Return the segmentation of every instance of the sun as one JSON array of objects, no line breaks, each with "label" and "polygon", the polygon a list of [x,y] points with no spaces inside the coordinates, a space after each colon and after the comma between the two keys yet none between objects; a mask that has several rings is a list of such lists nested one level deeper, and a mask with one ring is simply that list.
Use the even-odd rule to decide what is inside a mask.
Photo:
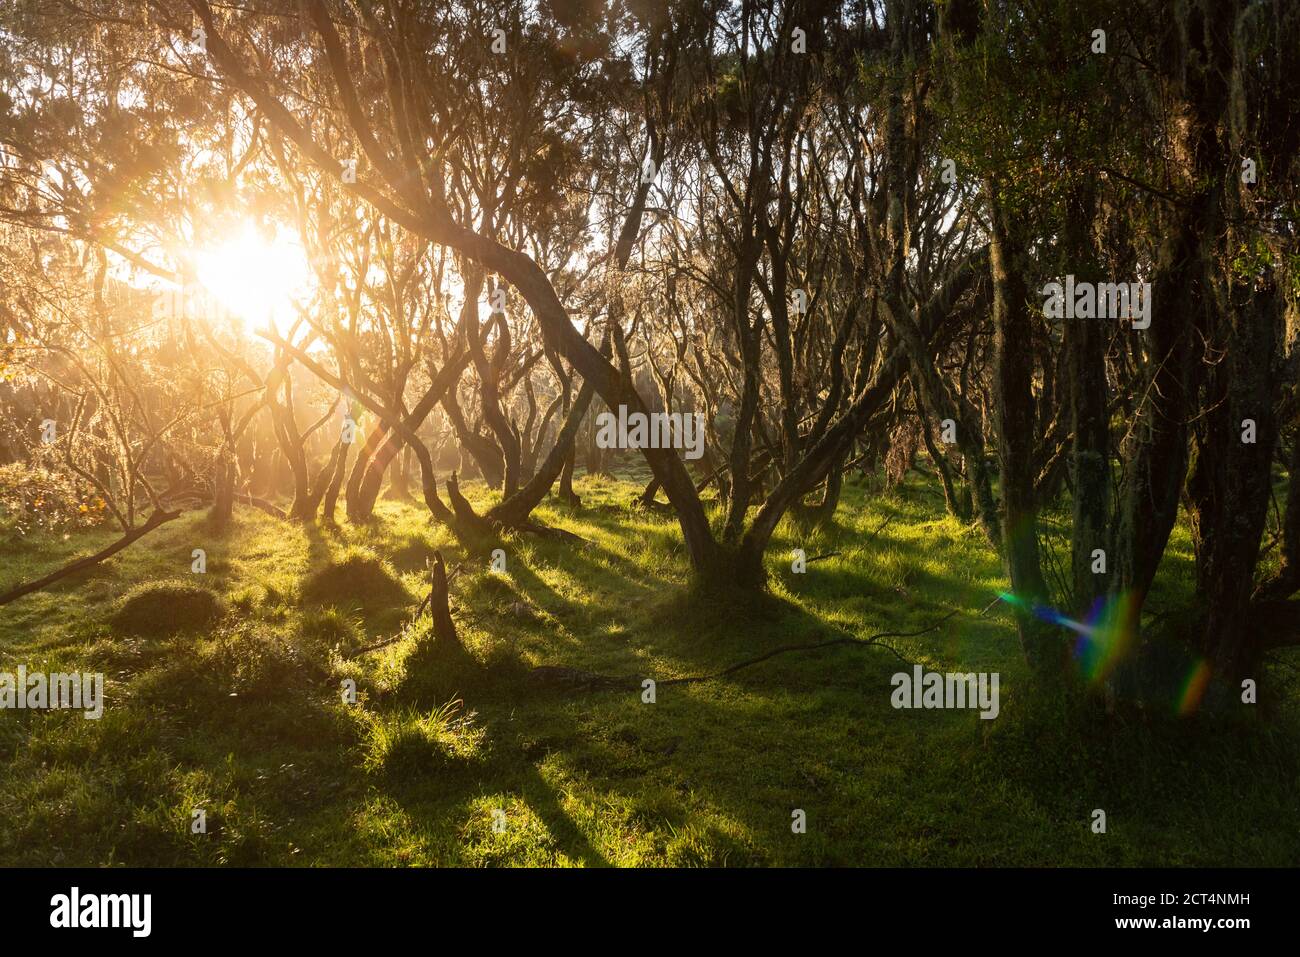
[{"label": "sun", "polygon": [[207,292],[233,314],[243,319],[254,329],[271,327],[283,334],[295,318],[294,303],[305,299],[310,290],[311,278],[305,252],[299,242],[282,231],[277,231],[273,239],[268,239],[247,223],[239,233],[217,246],[198,252],[195,261],[197,279]]}]

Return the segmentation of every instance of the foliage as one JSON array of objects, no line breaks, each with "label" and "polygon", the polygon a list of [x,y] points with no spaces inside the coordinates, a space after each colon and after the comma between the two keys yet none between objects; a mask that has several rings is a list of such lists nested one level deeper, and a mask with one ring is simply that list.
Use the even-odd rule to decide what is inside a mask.
[{"label": "foliage", "polygon": [[53,470],[23,461],[0,466],[0,518],[10,534],[24,536],[34,532],[49,532],[94,527],[103,523],[107,516],[105,500],[88,483],[61,470]]}]

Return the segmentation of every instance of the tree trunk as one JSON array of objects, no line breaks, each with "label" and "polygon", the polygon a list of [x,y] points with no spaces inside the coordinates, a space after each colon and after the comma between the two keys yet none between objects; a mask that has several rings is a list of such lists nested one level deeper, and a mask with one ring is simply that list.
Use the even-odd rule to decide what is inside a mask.
[{"label": "tree trunk", "polygon": [[1003,554],[1014,600],[1012,604],[1023,654],[1037,680],[1053,683],[1064,677],[1069,646],[1055,627],[1040,618],[1038,612],[1048,605],[1048,595],[1040,563],[1034,481],[1034,430],[1035,408],[1032,386],[1034,363],[1032,328],[1024,270],[1024,247],[1012,216],[1003,208],[995,184],[986,183],[992,229],[990,255],[993,286],[995,408],[998,422],[998,445],[1001,467]]},{"label": "tree trunk", "polygon": [[223,445],[218,454],[214,478],[214,499],[208,515],[210,524],[215,531],[221,532],[228,528],[233,518],[233,513],[237,475],[237,464],[229,446]]}]

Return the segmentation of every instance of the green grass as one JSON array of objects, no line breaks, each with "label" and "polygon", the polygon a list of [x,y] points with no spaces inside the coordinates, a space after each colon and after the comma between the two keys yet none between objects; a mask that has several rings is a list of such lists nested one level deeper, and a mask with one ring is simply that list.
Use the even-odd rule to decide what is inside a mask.
[{"label": "green grass", "polygon": [[[586,548],[528,537],[506,539],[507,573],[491,574],[487,555],[469,556],[416,507],[383,501],[374,525],[329,529],[284,523],[244,509],[227,535],[215,536],[199,513],[169,524],[96,570],[0,609],[0,670],[99,671],[106,675],[106,715],[96,722],[70,712],[0,711],[0,864],[123,865],[1138,865],[1294,865],[1300,858],[1296,689],[1286,670],[1269,676],[1271,693],[1289,696],[1264,719],[1223,723],[1122,709],[1115,715],[1033,698],[1005,607],[984,610],[1006,583],[980,532],[945,517],[937,487],[916,475],[893,494],[851,484],[832,526],[806,535],[786,522],[768,553],[771,599],[740,604],[691,596],[680,534],[673,521],[625,508],[637,486],[600,478],[579,482],[580,511],[547,502],[538,517],[588,539]],[[527,669],[544,664],[662,679],[710,672],[784,644],[921,629],[956,607],[964,612],[929,634],[888,642],[903,657],[935,669],[1001,672],[1000,718],[982,722],[974,712],[892,710],[890,675],[906,668],[890,650],[845,647],[778,657],[718,681],[659,687],[654,705],[633,691],[565,692],[530,683]],[[451,660],[434,652],[427,615],[411,622],[432,548],[463,568],[453,583],[453,611],[471,660]],[[0,590],[113,538],[109,530],[17,540],[0,530]],[[1190,538],[1180,525],[1150,604],[1155,615],[1187,597],[1192,567]],[[790,549],[839,553],[791,574]],[[192,548],[206,549],[207,575],[190,574]],[[1093,808],[1107,811],[1107,834],[1090,832]],[[207,834],[190,833],[194,808],[206,810]],[[807,834],[791,833],[792,810],[807,812]],[[356,704],[343,702],[343,680],[356,682]]]}]

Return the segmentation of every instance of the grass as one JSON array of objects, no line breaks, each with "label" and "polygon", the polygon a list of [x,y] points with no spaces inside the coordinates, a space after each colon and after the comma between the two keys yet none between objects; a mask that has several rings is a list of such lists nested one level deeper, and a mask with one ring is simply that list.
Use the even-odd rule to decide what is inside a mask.
[{"label": "grass", "polygon": [[112,628],[120,634],[150,637],[161,637],[184,631],[197,631],[205,629],[224,616],[224,604],[220,597],[209,590],[188,582],[171,580],[159,582],[145,582],[131,588],[109,618]]},{"label": "grass", "polygon": [[[936,485],[916,474],[896,493],[850,484],[833,525],[811,534],[784,523],[768,554],[771,599],[740,604],[691,597],[680,534],[673,521],[625,507],[636,485],[597,477],[580,482],[581,510],[547,502],[538,515],[589,540],[585,548],[527,537],[506,539],[506,573],[491,573],[487,555],[468,556],[415,506],[383,501],[374,524],[333,529],[283,523],[249,509],[219,538],[197,513],[171,523],[94,571],[0,609],[0,670],[97,671],[106,674],[106,714],[96,722],[71,712],[0,711],[0,864],[117,865],[1139,865],[1294,865],[1300,858],[1295,796],[1300,777],[1295,684],[1280,670],[1266,686],[1286,698],[1263,719],[1227,723],[1122,710],[1112,717],[1033,697],[1005,607],[981,612],[1005,585],[1000,566],[978,530],[946,518]],[[888,642],[899,655],[933,669],[1001,672],[1002,715],[983,722],[971,711],[894,711],[889,677],[905,667],[890,650],[846,647],[782,656],[717,681],[659,687],[652,705],[638,691],[564,692],[531,684],[527,669],[541,664],[663,679],[710,672],[778,646],[828,637],[918,630],[958,607],[964,612],[928,635]],[[453,584],[453,613],[471,657],[449,660],[432,646],[427,615],[412,621],[433,547],[463,568]],[[17,539],[0,528],[0,590],[112,538],[110,531]],[[1186,598],[1192,574],[1191,539],[1179,526],[1149,605],[1158,613]],[[790,551],[837,554],[791,574]],[[206,550],[207,574],[190,574],[192,549]],[[1089,830],[1095,808],[1107,812],[1107,834]],[[191,812],[206,811],[207,833],[191,834]],[[807,834],[791,833],[793,810],[806,811]],[[344,681],[355,682],[355,704],[344,701]]]}]

